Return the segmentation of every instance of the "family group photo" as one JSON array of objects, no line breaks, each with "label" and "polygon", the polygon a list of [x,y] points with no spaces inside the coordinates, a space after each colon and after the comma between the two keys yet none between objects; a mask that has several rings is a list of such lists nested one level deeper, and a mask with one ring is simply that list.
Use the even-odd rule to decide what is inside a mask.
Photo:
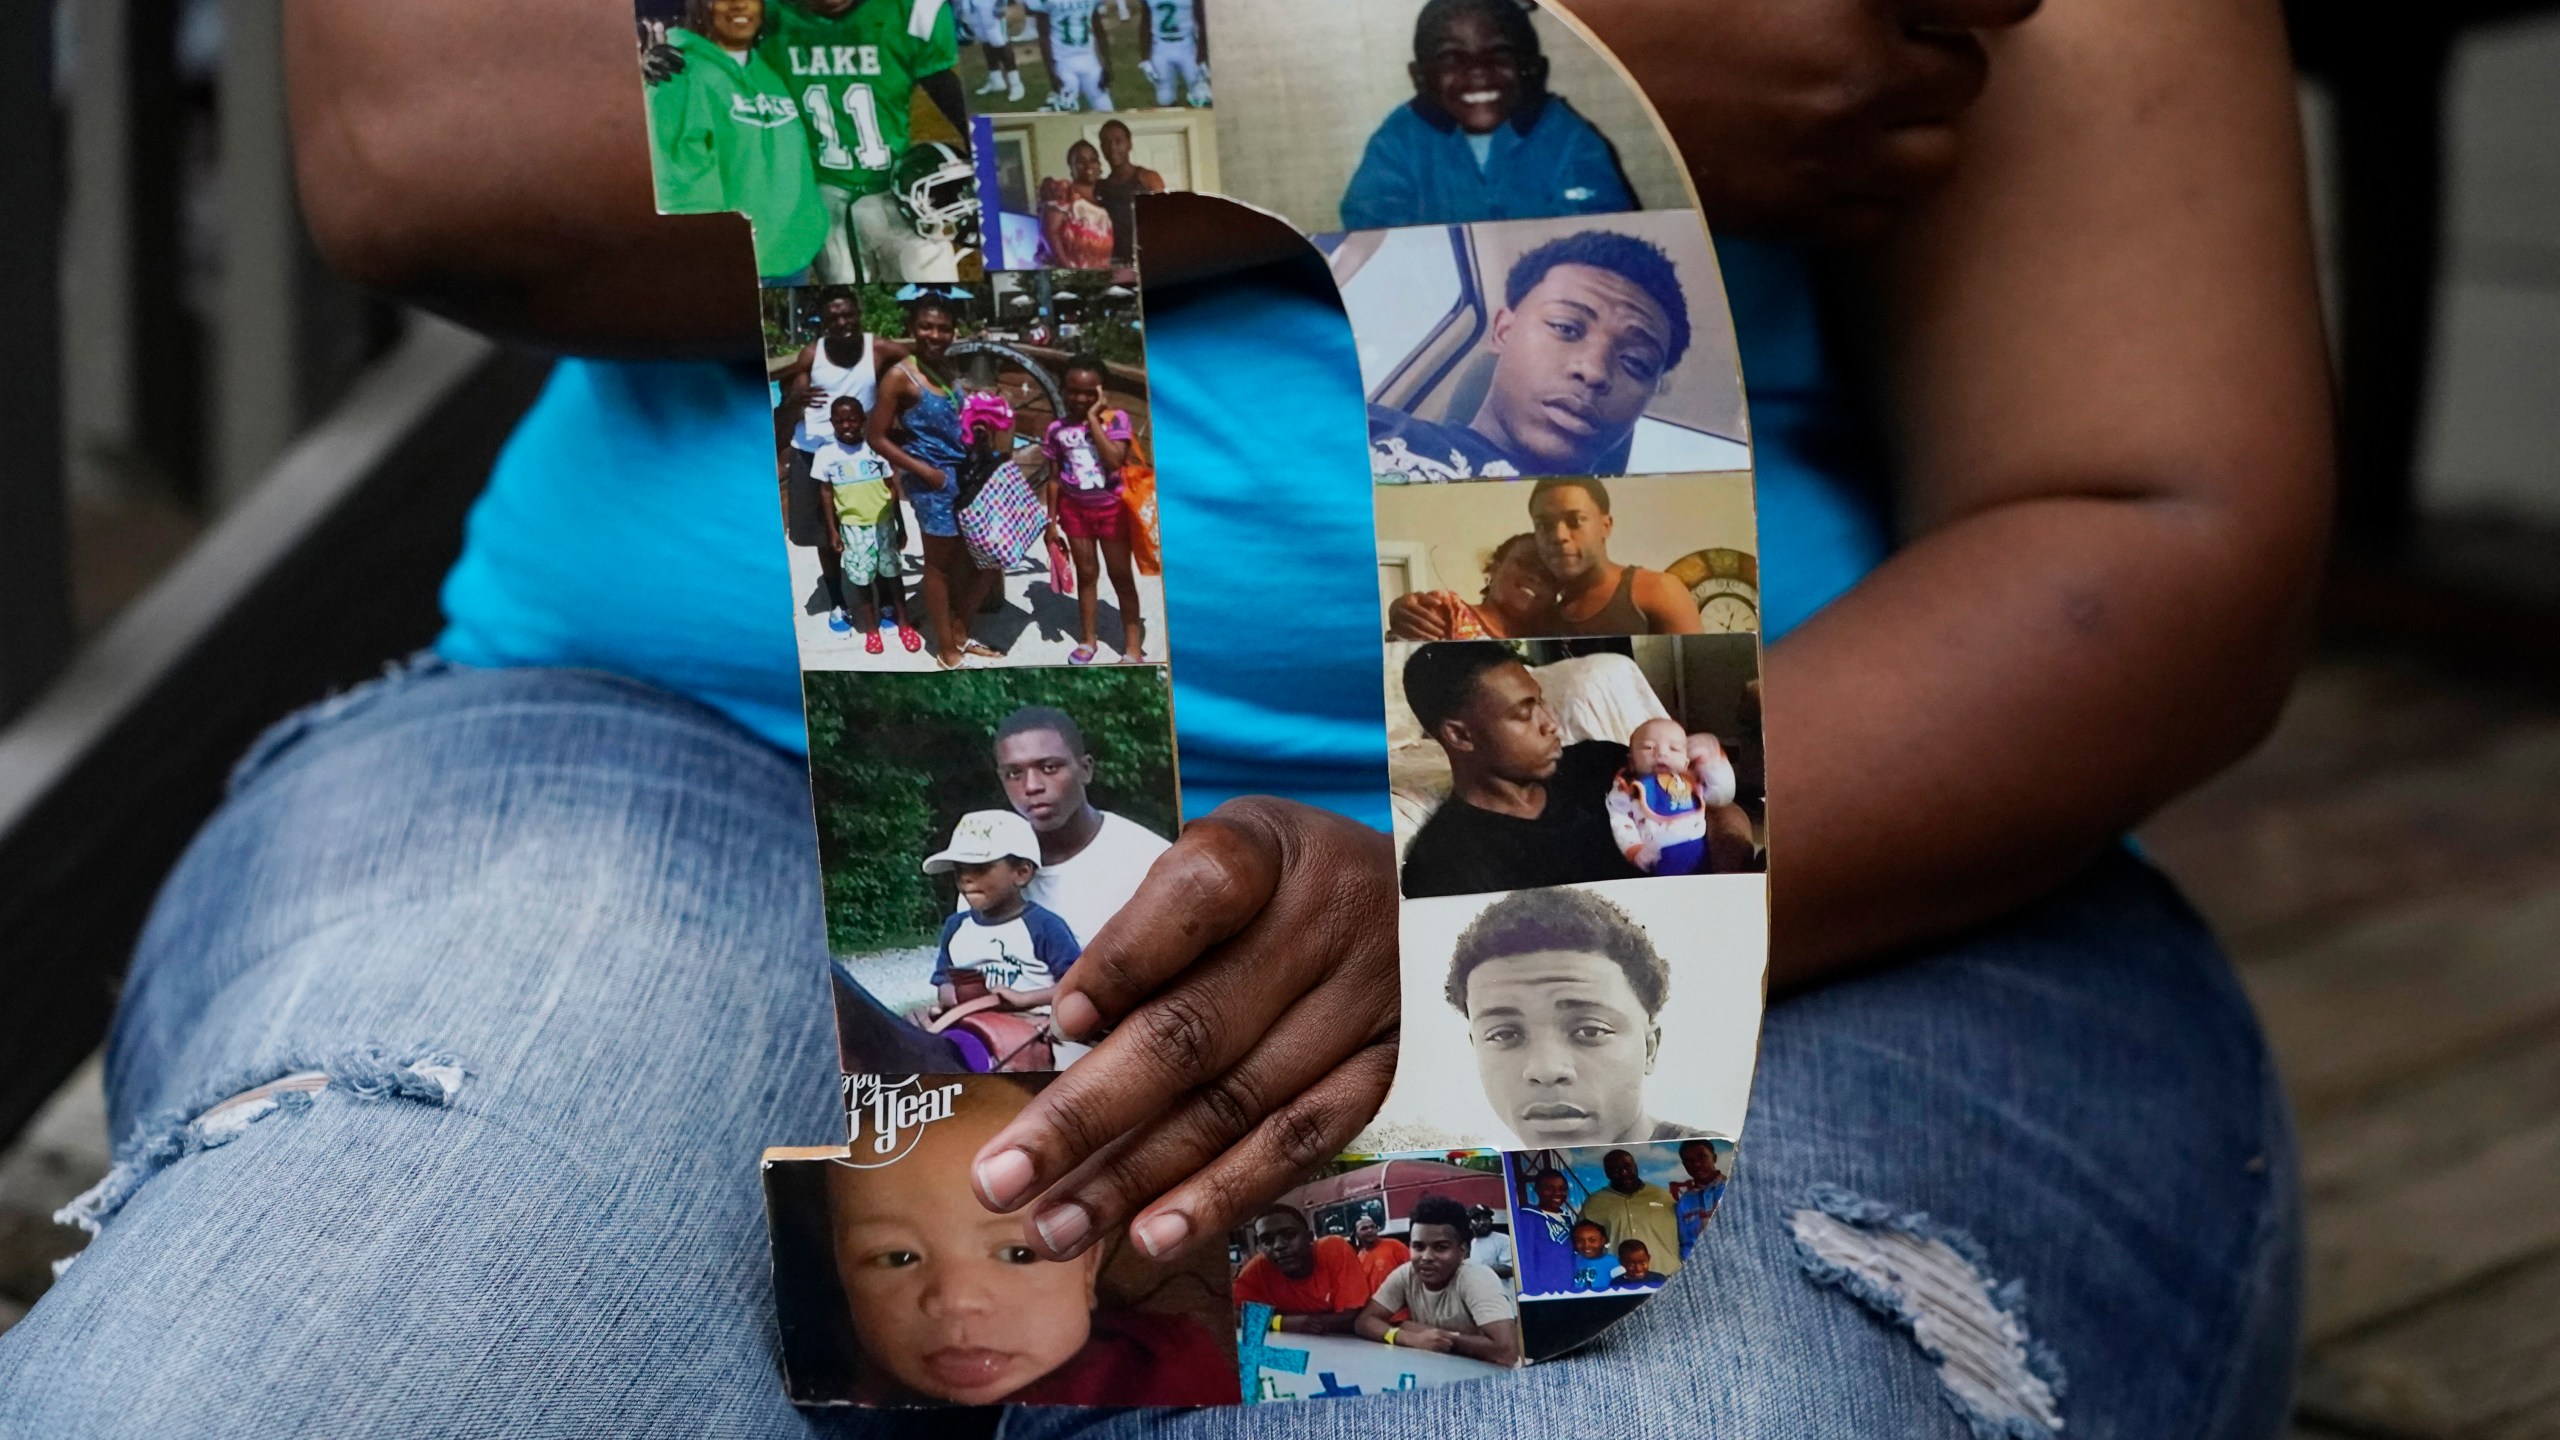
[{"label": "family group photo", "polygon": [[1750,478],[1746,475],[1557,479],[1475,485],[1378,487],[1375,498],[1380,595],[1388,637],[1416,641],[1656,634],[1756,633],[1760,630],[1757,542]]},{"label": "family group photo", "polygon": [[1622,879],[1750,872],[1765,868],[1765,785],[1761,743],[1757,636],[1746,633],[1568,639],[1389,642],[1386,661],[1390,796],[1404,895],[1415,898]]},{"label": "family group photo", "polygon": [[1754,1065],[1767,925],[1765,884],[1759,876],[1695,876],[1673,881],[1622,881],[1405,901],[1401,907],[1402,1037],[1394,1081],[1381,1111],[1351,1147],[1385,1154],[1481,1145],[1513,1150],[1615,1147],[1739,1133]]},{"label": "family group photo", "polygon": [[1238,6],[1218,39],[1227,63],[1220,107],[1233,125],[1260,135],[1290,135],[1294,143],[1230,146],[1226,194],[1281,214],[1310,234],[1686,208],[1692,202],[1679,164],[1618,74],[1553,10],[1515,0],[1310,0],[1285,7]]},{"label": "family group photo", "polygon": [[1353,233],[1325,240],[1352,327],[1368,399],[1372,471],[1382,485],[1476,479],[1738,472],[1750,469],[1749,435],[1734,334],[1715,254],[1692,211],[1657,211],[1582,219],[1517,221]]},{"label": "family group photo", "polygon": [[764,291],[765,351],[800,655],[808,669],[923,670],[1006,664],[1140,663],[1163,658],[1163,599],[1141,322],[1135,290],[1102,271],[991,272],[969,286],[799,287]]},{"label": "family group photo", "polygon": [[1508,1152],[1504,1157],[1509,1185],[1510,1247],[1517,1261],[1525,1346],[1531,1359],[1545,1359],[1579,1345],[1637,1306],[1681,1269],[1704,1234],[1726,1192],[1735,1146],[1729,1138],[1703,1137],[1678,1141]]},{"label": "family group photo", "polygon": [[1107,1241],[1066,1262],[1039,1257],[1022,1242],[1020,1218],[986,1211],[970,1191],[969,1164],[977,1149],[1027,1106],[1049,1076],[863,1075],[846,1085],[848,1144],[768,1149],[762,1166],[785,1385],[797,1404],[925,1407],[1024,1404],[1200,1405],[1237,1403],[1241,1391],[1225,1254],[1215,1246],[1159,1263],[1124,1241]]},{"label": "family group photo", "polygon": [[1064,1069],[1086,1048],[1056,1037],[1050,1019],[1056,987],[1177,834],[1180,814],[1166,673],[1160,666],[1083,670],[1042,666],[939,677],[807,671],[811,777],[842,1067],[850,1073],[893,1063],[925,1073]]},{"label": "family group photo", "polygon": [[658,208],[664,214],[742,213],[753,228],[757,271],[765,284],[956,281],[979,265],[980,205],[968,109],[960,91],[956,19],[946,0],[637,0],[636,13]]}]

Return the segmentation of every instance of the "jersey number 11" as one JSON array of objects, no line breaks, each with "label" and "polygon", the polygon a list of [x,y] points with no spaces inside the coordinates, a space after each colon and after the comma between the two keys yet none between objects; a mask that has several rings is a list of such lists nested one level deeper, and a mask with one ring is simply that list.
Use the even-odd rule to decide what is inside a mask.
[{"label": "jersey number 11", "polygon": [[856,147],[848,152],[836,121],[826,85],[811,85],[802,97],[805,110],[823,139],[818,165],[828,169],[885,170],[890,160],[889,149],[883,138],[872,91],[867,85],[849,84],[842,93],[842,106],[855,131]]}]

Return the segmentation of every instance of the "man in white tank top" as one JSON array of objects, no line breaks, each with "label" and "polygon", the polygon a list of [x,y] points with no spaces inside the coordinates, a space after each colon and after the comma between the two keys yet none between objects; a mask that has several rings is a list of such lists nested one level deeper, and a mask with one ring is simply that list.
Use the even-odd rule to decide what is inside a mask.
[{"label": "man in white tank top", "polygon": [[863,324],[858,297],[850,287],[831,287],[821,293],[822,335],[772,375],[783,391],[783,402],[777,418],[789,417],[791,445],[806,453],[816,453],[832,435],[828,414],[834,399],[850,393],[869,409],[876,389],[875,363]]},{"label": "man in white tank top", "polygon": [[811,473],[812,456],[834,436],[829,411],[836,398],[851,394],[868,410],[876,392],[876,367],[854,290],[838,286],[821,292],[822,333],[819,338],[770,376],[781,391],[775,414],[787,534],[792,544],[812,547],[818,552],[822,582],[831,605],[830,628],[842,632],[851,628],[834,515],[823,488]]}]

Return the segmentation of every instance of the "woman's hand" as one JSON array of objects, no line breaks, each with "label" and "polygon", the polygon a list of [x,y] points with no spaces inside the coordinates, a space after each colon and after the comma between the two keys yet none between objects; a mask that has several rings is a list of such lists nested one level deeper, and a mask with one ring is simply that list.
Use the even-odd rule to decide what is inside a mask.
[{"label": "woman's hand", "polygon": [[1454,610],[1447,592],[1412,592],[1396,597],[1388,606],[1389,634],[1397,639],[1428,642],[1449,639],[1455,635]]},{"label": "woman's hand", "polygon": [[1052,1016],[1060,1034],[1079,1041],[1110,1032],[980,1151],[972,1172],[980,1200],[999,1212],[1031,1206],[1025,1233],[1044,1255],[1068,1259],[1125,1221],[1141,1250],[1160,1258],[1221,1234],[1336,1153],[1376,1112],[1394,1075],[1400,1005],[1393,847],[1385,835],[1326,811],[1258,796],[1231,802],[1188,827],[1060,982]]}]

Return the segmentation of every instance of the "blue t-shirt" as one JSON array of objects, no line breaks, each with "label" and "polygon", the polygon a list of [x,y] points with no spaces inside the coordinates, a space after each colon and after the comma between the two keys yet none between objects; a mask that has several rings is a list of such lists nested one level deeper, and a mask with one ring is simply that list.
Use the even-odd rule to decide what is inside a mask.
[{"label": "blue t-shirt", "polygon": [[1620,1267],[1614,1256],[1605,1252],[1601,1256],[1587,1257],[1575,1252],[1572,1258],[1573,1274],[1571,1289],[1576,1292],[1597,1292],[1609,1289]]},{"label": "blue t-shirt", "polygon": [[1018,990],[1040,990],[1058,982],[1081,954],[1079,941],[1065,921],[1053,911],[1027,900],[1023,911],[1007,920],[989,923],[965,908],[948,917],[941,933],[932,981],[937,985],[949,982],[955,970],[969,970],[982,976],[989,985]]},{"label": "blue t-shirt", "polygon": [[1523,106],[1510,122],[1481,137],[1468,134],[1435,107],[1416,101],[1397,108],[1375,130],[1340,204],[1342,227],[1354,230],[1479,221],[1616,213],[1638,208],[1609,143],[1560,97],[1549,97]]},{"label": "blue t-shirt", "polygon": [[[1150,382],[1185,812],[1196,815],[1237,793],[1275,793],[1387,826],[1383,693],[1364,398],[1354,346],[1329,279],[1312,254],[1302,263],[1147,295]],[[754,365],[563,361],[508,445],[470,519],[464,553],[445,583],[442,654],[465,665],[602,668],[699,700],[781,748],[805,748],[789,573],[772,469],[771,399]],[[1808,275],[1796,253],[1757,244],[1719,244],[1750,397],[1758,489],[1764,634],[1774,639],[1845,589],[1884,555],[1886,538],[1852,425],[1828,376]]]}]

